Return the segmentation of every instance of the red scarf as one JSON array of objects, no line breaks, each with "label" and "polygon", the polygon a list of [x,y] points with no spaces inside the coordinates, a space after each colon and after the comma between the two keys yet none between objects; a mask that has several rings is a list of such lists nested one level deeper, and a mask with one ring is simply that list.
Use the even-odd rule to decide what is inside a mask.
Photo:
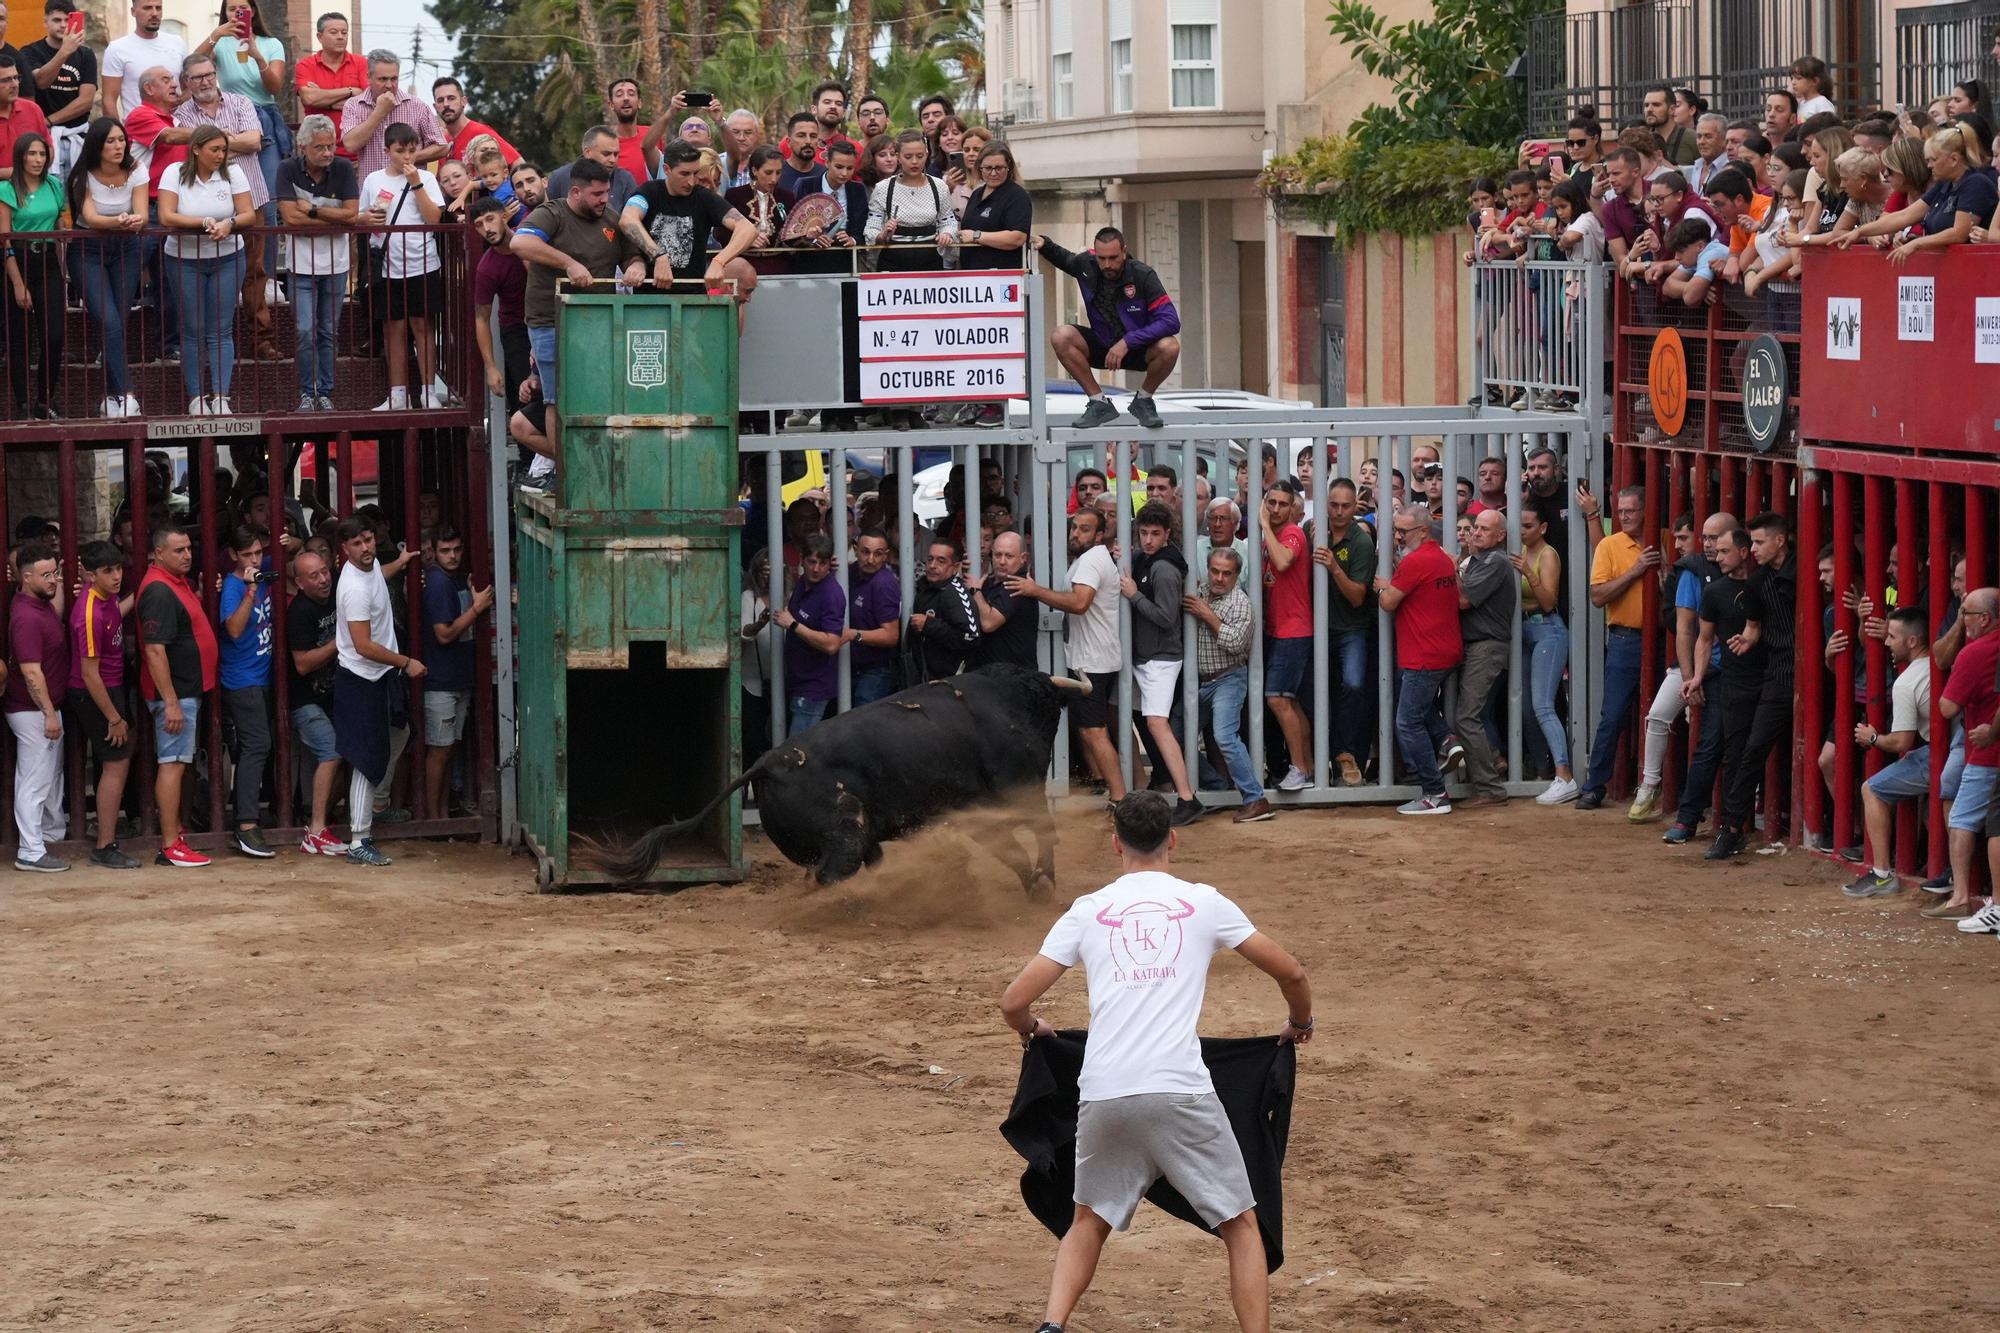
[{"label": "red scarf", "polygon": [[[139,594],[142,598],[146,588],[156,583],[163,584],[171,589],[182,605],[192,625],[201,660],[203,693],[216,689],[218,674],[219,646],[215,630],[191,585],[187,581],[164,570],[156,565],[150,565],[140,584]],[[143,660],[144,622],[140,617],[138,628],[141,651],[140,685],[142,697],[149,701],[158,698],[158,691],[151,671],[145,668]]]}]

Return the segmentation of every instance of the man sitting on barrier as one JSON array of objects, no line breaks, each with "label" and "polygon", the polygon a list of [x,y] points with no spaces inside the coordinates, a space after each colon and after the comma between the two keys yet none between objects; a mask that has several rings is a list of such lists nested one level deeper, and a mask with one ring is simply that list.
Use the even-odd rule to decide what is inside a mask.
[{"label": "man sitting on barrier", "polygon": [[[672,140],[662,149],[662,178],[642,185],[627,203],[619,221],[619,231],[648,262],[652,279],[661,286],[675,280],[703,280],[711,293],[720,290],[726,281],[736,281],[740,332],[756,282],[755,270],[741,257],[757,240],[757,227],[713,191],[698,184],[700,150],[682,140]],[[730,241],[713,259],[708,256],[709,237],[718,227],[728,229]],[[636,282],[641,268],[635,263],[626,276]]]},{"label": "man sitting on barrier", "polygon": [[1924,611],[1908,606],[1889,613],[1883,641],[1898,672],[1892,688],[1890,730],[1883,732],[1864,719],[1856,722],[1852,743],[1863,749],[1883,752],[1895,758],[1865,781],[1862,787],[1864,824],[1875,864],[1841,890],[1848,897],[1865,898],[1898,893],[1902,884],[1890,865],[1893,842],[1891,812],[1895,804],[1930,793],[1931,670]]},{"label": "man sitting on barrier", "polygon": [[1133,417],[1141,426],[1155,430],[1163,425],[1152,395],[1174,370],[1180,351],[1180,317],[1155,270],[1128,255],[1122,233],[1112,226],[1099,229],[1090,253],[1074,255],[1040,234],[1033,239],[1036,250],[1077,280],[1087,315],[1087,324],[1058,326],[1051,341],[1059,360],[1091,400],[1073,424],[1081,430],[1106,425],[1120,415],[1091,373],[1094,367],[1117,373],[1130,362],[1144,368],[1143,384],[1129,406]]}]

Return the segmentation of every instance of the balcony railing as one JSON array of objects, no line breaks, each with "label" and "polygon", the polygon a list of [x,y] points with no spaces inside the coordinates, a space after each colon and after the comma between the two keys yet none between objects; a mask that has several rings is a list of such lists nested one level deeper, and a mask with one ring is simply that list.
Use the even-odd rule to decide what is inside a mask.
[{"label": "balcony railing", "polygon": [[1607,101],[1613,121],[1622,122],[1639,118],[1645,87],[1656,82],[1688,87],[1696,83],[1698,70],[1697,33],[1693,0],[1646,0],[1612,10],[1610,29],[1612,82]]},{"label": "balcony railing", "polygon": [[1802,56],[1815,55],[1829,65],[1831,99],[1848,116],[1879,105],[1878,0],[1710,0],[1710,52],[1716,69],[1705,85],[1713,109],[1729,117],[1760,117],[1767,94],[1787,87],[1791,63]]},{"label": "balcony railing", "polygon": [[[380,430],[465,425],[484,411],[479,359],[471,326],[471,269],[477,240],[464,225],[397,226],[389,243],[429,238],[442,262],[423,291],[367,280],[366,232],[255,226],[241,233],[250,246],[262,245],[265,277],[223,293],[193,281],[194,272],[163,249],[169,236],[214,249],[213,243],[158,227],[125,234],[98,230],[14,234],[10,239],[29,285],[29,309],[1,282],[0,361],[8,370],[0,385],[0,443],[76,439],[318,432],[349,428],[361,414]],[[347,252],[348,272],[332,283],[339,307],[331,322],[333,362],[330,405],[302,411],[298,355],[304,279],[289,271],[285,251],[292,235]],[[386,322],[391,314],[413,314],[416,299],[427,312],[428,334],[405,349],[408,407],[391,412]],[[227,328],[234,342],[224,391],[198,336],[201,325]],[[189,413],[190,399],[226,391],[229,411],[221,421]],[[428,352],[429,383],[419,371],[418,343]],[[200,370],[198,382],[189,381],[189,357]]]},{"label": "balcony railing", "polygon": [[1922,106],[1948,93],[1955,84],[1975,77],[1991,89],[2000,79],[2000,64],[1991,57],[1996,32],[2000,32],[2000,0],[1968,0],[1959,3],[1900,9],[1895,14],[1896,72],[1897,99],[1907,106]]},{"label": "balcony railing", "polygon": [[1602,75],[1600,11],[1569,14],[1555,12],[1530,18],[1524,43],[1523,70],[1526,81],[1528,127],[1531,134],[1559,138],[1572,114],[1580,108],[1595,108],[1602,114],[1610,89]]}]

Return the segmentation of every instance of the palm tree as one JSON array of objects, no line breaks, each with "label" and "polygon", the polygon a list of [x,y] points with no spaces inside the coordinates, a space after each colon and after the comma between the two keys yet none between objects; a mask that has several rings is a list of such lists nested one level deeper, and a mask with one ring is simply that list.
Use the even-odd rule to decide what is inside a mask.
[{"label": "palm tree", "polygon": [[857,103],[870,92],[875,28],[873,0],[851,0],[843,45],[847,61],[847,80],[851,105]]}]

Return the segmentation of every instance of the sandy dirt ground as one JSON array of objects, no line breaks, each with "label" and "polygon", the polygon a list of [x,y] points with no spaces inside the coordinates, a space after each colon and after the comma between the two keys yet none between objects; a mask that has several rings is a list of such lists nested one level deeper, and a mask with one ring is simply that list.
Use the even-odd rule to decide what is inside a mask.
[{"label": "sandy dirt ground", "polygon": [[[760,843],[754,883],[671,895],[536,896],[528,863],[486,847],[399,845],[385,873],[296,857],[196,874],[0,876],[0,1328],[270,1330],[1032,1330],[1054,1248],[1017,1199],[1018,1162],[997,1134],[1019,1058],[994,1001],[1056,914],[955,838],[936,832],[891,848],[880,870],[839,890],[813,890]],[[1988,1330],[2000,1326],[1990,1123],[2000,1088],[2000,942],[1918,919],[1912,897],[1854,905],[1829,864],[1794,854],[1712,868],[1620,819],[1517,805],[1420,825],[1379,812],[1294,814],[1243,829],[1215,819],[1189,832],[1179,864],[1230,893],[1311,970],[1322,1037],[1304,1052],[1287,1171],[1287,1263],[1272,1282],[1278,1330]],[[1150,1210],[1113,1246],[1071,1328],[1079,1333],[1230,1328],[1219,1243]],[[1233,957],[1217,962],[1203,1028],[1218,1035],[1274,1030],[1283,1013],[1270,982]],[[1110,877],[1103,825],[1079,805],[1063,813],[1064,899]],[[1068,977],[1045,1008],[1059,1025],[1084,1021],[1084,985]]]}]

